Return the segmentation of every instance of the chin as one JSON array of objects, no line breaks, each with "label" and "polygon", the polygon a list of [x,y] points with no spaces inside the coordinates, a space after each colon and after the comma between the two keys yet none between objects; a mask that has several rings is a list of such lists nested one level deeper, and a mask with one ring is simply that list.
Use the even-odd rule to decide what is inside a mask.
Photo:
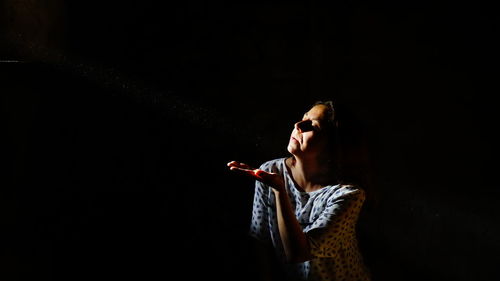
[{"label": "chin", "polygon": [[295,154],[298,150],[296,146],[295,148],[294,146],[289,144],[287,147],[287,150],[290,154],[295,155]]}]

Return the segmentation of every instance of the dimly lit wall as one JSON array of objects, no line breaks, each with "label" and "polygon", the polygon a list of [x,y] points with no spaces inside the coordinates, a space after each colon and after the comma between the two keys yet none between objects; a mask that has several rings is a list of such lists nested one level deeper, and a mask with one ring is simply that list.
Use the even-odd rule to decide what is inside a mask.
[{"label": "dimly lit wall", "polygon": [[498,91],[495,79],[498,20],[492,9],[479,3],[422,1],[410,3],[384,1],[376,4],[364,1],[325,3],[290,1],[278,3],[202,1],[162,4],[151,1],[112,3],[100,1],[33,1],[5,1],[2,22],[1,70],[2,158],[6,166],[0,195],[2,238],[0,280],[38,280],[193,279],[256,280],[251,240],[246,235],[251,208],[253,181],[228,173],[225,163],[236,159],[256,166],[264,161],[286,155],[286,145],[292,125],[315,100],[338,99],[365,127],[373,179],[373,192],[359,225],[360,244],[375,281],[408,280],[445,280],[466,281],[497,280],[496,253],[500,250],[497,201],[500,192],[496,183],[496,107],[491,98]]}]

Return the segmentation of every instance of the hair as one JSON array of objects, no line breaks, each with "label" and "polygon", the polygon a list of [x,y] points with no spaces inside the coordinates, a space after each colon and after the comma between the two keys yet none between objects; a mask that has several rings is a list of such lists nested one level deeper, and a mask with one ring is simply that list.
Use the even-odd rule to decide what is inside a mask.
[{"label": "hair", "polygon": [[329,100],[327,101],[317,101],[311,106],[313,107],[318,105],[322,105],[327,107],[326,116],[326,121],[331,125],[336,126],[336,112],[335,107],[333,101]]},{"label": "hair", "polygon": [[329,147],[329,151],[325,154],[323,160],[325,164],[329,166],[329,168],[333,174],[333,180],[337,183],[342,183],[342,163],[341,165],[342,154],[341,143],[338,128],[337,112],[333,101],[328,100],[326,101],[317,101],[312,104],[311,108],[320,105],[325,106],[326,108],[324,120],[325,121],[322,126],[325,133],[330,143]]},{"label": "hair", "polygon": [[375,178],[370,157],[370,150],[366,128],[359,118],[350,110],[330,100],[326,101],[317,101],[313,103],[312,107],[319,105],[327,106],[326,117],[328,134],[331,139],[331,149],[330,153],[331,167],[335,179],[338,184],[355,185],[365,190],[367,197],[366,207],[363,209],[374,209],[378,204],[379,199],[375,189]]},{"label": "hair", "polygon": [[325,101],[315,101],[312,106],[322,105],[326,107],[326,127],[331,144],[331,150],[329,154],[330,162],[337,182],[341,184],[351,184],[359,186],[367,190],[371,184],[368,151],[364,127],[358,119],[350,111],[343,107],[341,107],[331,100]]},{"label": "hair", "polygon": [[[326,101],[316,101],[311,107],[311,108],[315,106],[322,105],[326,107],[325,115],[325,122],[326,120],[325,126],[327,134],[330,139],[332,143],[332,148],[337,148],[339,147],[340,141],[338,132],[338,128],[337,111],[333,101],[330,100]],[[335,158],[335,154],[331,156]],[[336,149],[331,152],[335,152]]]}]

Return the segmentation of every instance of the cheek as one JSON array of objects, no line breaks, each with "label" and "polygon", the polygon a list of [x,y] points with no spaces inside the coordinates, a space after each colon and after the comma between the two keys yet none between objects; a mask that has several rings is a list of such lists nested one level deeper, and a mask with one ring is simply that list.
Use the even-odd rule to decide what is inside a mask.
[{"label": "cheek", "polygon": [[326,139],[316,135],[312,135],[310,136],[304,136],[304,144],[309,148],[320,149],[324,147],[327,143]]},{"label": "cheek", "polygon": [[310,147],[315,146],[315,144],[317,141],[315,137],[311,135],[306,133],[307,134],[303,134],[303,146]]}]

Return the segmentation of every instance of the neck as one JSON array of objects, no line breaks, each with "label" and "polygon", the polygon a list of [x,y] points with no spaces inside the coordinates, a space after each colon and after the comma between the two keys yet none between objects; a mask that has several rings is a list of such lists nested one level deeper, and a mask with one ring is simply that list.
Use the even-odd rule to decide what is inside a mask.
[{"label": "neck", "polygon": [[331,177],[328,165],[321,163],[315,159],[308,159],[295,156],[290,158],[289,165],[292,175],[292,177],[297,185],[305,191],[309,192],[317,190],[327,185],[330,181]]}]

